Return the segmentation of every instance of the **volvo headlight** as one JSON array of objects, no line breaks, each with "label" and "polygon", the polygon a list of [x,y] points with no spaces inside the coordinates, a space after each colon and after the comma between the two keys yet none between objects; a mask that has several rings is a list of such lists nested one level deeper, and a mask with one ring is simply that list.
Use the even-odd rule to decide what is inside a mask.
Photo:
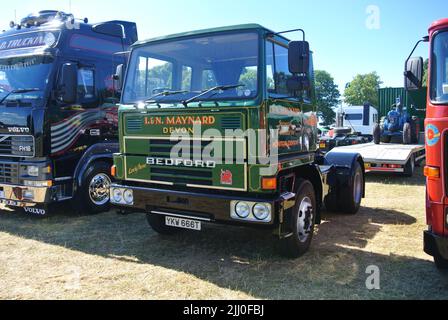
[{"label": "volvo headlight", "polygon": [[256,204],[253,209],[253,214],[257,219],[262,221],[267,219],[270,217],[271,213],[271,209],[269,205],[258,203],[260,204]]},{"label": "volvo headlight", "polygon": [[250,207],[247,203],[243,202],[238,202],[235,207],[235,211],[237,215],[241,218],[245,219],[246,218],[250,215]]},{"label": "volvo headlight", "polygon": [[39,167],[35,166],[27,166],[27,175],[31,177],[38,177],[39,175]]}]

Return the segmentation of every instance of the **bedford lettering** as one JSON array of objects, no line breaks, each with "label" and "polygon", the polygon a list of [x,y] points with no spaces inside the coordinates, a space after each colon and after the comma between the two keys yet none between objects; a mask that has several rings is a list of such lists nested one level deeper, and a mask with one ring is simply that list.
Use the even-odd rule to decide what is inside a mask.
[{"label": "bedford lettering", "polygon": [[215,168],[216,166],[216,162],[212,161],[193,160],[183,159],[175,159],[153,158],[147,158],[147,165],[168,166],[183,166],[188,167],[209,168]]}]

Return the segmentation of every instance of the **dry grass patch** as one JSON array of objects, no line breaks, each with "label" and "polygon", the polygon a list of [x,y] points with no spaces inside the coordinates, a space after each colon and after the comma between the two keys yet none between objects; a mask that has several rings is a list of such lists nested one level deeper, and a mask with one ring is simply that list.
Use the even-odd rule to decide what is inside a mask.
[{"label": "dry grass patch", "polygon": [[[424,180],[421,174],[410,180],[397,177],[391,178],[383,176],[368,178],[367,195],[360,213],[355,216],[326,214],[324,223],[320,226],[311,250],[305,257],[297,260],[285,260],[277,255],[272,237],[264,232],[248,229],[207,226],[203,233],[185,232],[171,238],[160,237],[148,228],[144,215],[119,216],[112,212],[100,215],[79,217],[66,213],[40,220],[20,214],[4,212],[0,216],[0,298],[7,299],[267,299],[355,299],[448,298],[448,275],[438,272],[422,250],[422,232],[425,228],[424,203]],[[368,291],[365,286],[366,269],[371,264],[381,268],[381,291]]]}]

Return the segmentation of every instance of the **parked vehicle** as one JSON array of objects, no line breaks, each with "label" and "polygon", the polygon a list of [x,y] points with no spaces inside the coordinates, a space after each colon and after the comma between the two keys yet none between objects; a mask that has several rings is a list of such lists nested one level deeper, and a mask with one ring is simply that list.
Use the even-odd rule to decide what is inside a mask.
[{"label": "parked vehicle", "polygon": [[48,214],[48,205],[72,199],[78,210],[86,212],[99,212],[107,209],[109,204],[110,169],[113,153],[118,151],[117,132],[119,88],[115,87],[113,77],[117,65],[126,62],[125,56],[115,54],[124,51],[137,39],[137,29],[134,23],[122,21],[110,21],[93,25],[86,19],[82,21],[75,19],[73,15],[48,10],[27,16],[19,24],[11,23],[11,29],[0,34],[0,202],[8,207],[22,208],[30,214],[43,215]]},{"label": "parked vehicle", "polygon": [[401,102],[401,97],[398,97],[395,104],[393,105],[391,110],[384,119],[382,119],[380,124],[376,124],[373,131],[373,135],[375,144],[386,143],[390,143],[394,137],[399,137],[405,145],[414,144],[418,143],[419,133],[420,131],[417,117],[411,117],[406,108],[404,108]]},{"label": "parked vehicle", "polygon": [[[178,34],[140,42],[132,46],[119,115],[121,125],[119,129],[120,153],[115,155],[112,171],[117,181],[111,188],[111,201],[123,212],[144,212],[151,227],[160,234],[172,234],[180,229],[201,230],[204,223],[245,226],[271,230],[279,240],[281,252],[290,257],[298,257],[309,249],[313,236],[315,225],[321,222],[321,210],[324,204],[328,210],[353,214],[357,213],[364,195],[364,163],[359,154],[330,152],[324,158],[317,155],[317,116],[314,109],[312,52],[307,41],[290,41],[281,34],[273,32],[259,25],[240,25]],[[179,143],[194,152],[178,152]],[[119,79],[124,77],[117,71]]]},{"label": "parked vehicle", "polygon": [[[424,171],[427,178],[426,210],[428,229],[424,234],[424,251],[433,257],[438,268],[448,269],[448,175],[446,159],[448,148],[448,108],[448,75],[447,71],[448,57],[448,19],[443,19],[433,23],[429,29],[429,35],[418,42],[410,56],[411,56],[420,42],[430,42],[429,81],[428,85],[427,114],[425,125],[427,159]],[[417,90],[423,86],[423,58],[409,58],[406,62],[405,82],[407,90]]]},{"label": "parked vehicle", "polygon": [[378,110],[369,104],[367,104],[363,106],[342,107],[337,111],[336,116],[337,122],[335,127],[330,130],[327,134],[320,137],[319,142],[319,147],[321,151],[325,153],[332,150],[335,147],[348,146],[372,142],[373,138],[372,134],[374,126],[378,121]]}]

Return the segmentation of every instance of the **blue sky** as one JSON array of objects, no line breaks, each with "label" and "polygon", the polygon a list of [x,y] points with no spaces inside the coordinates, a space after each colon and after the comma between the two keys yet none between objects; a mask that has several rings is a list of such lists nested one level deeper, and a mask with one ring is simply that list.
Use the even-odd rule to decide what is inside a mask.
[{"label": "blue sky", "polygon": [[[432,21],[448,16],[448,0],[310,0],[257,0],[128,0],[124,1],[96,0],[71,0],[71,11],[79,18],[87,17],[93,22],[115,19],[137,21],[140,39],[205,28],[244,23],[258,23],[277,31],[299,28],[305,29],[312,48],[315,53],[315,68],[330,71],[341,89],[357,74],[377,71],[386,86],[402,86],[403,82],[402,78],[404,62],[416,41],[427,33],[428,27]],[[70,0],[22,0],[4,2],[0,14],[1,28],[6,29],[16,13],[18,19],[32,12],[45,9],[56,9],[69,12]],[[426,58],[428,54],[427,45],[422,45],[416,54]]]}]

